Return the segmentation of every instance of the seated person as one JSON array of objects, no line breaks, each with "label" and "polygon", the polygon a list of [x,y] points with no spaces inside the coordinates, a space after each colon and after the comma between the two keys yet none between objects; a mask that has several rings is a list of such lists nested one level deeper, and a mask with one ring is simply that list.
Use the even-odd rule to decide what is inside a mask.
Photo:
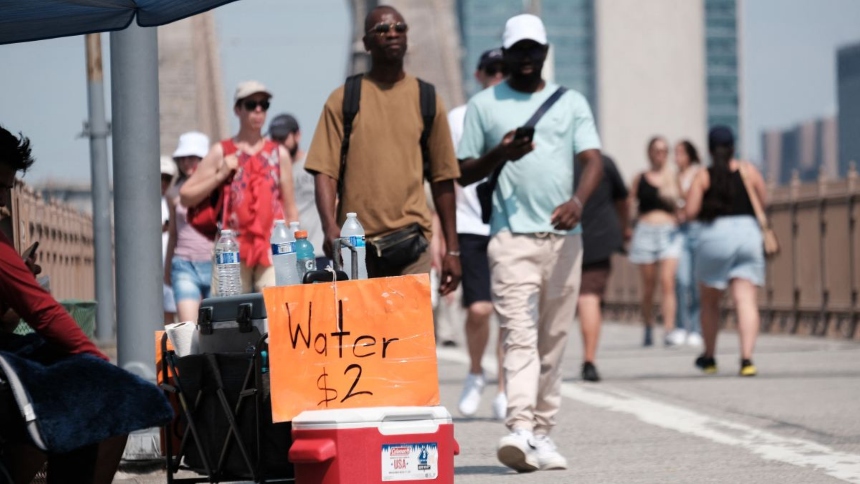
[{"label": "seated person", "polygon": [[[33,255],[25,262],[6,236],[0,233],[0,332],[0,350],[6,354],[34,361],[44,357],[55,361],[74,355],[87,354],[108,362],[108,358],[93,344],[59,303],[37,283],[35,276],[40,270]],[[124,450],[127,434],[115,436],[66,452],[46,455],[33,445],[24,429],[24,422],[7,386],[5,394],[0,383],[0,482],[10,479],[16,483],[29,483],[47,459],[48,467],[48,483],[111,483]],[[0,207],[7,206],[16,173],[30,167],[34,161],[30,154],[29,140],[23,136],[19,139],[0,126]],[[24,337],[11,334],[21,317],[36,331],[38,336]],[[33,351],[24,352],[19,351],[25,341]],[[72,408],[63,418],[73,418],[77,415]],[[4,475],[3,467],[10,475]],[[93,406],[92,401],[85,404]],[[111,366],[111,371],[118,371]]]}]

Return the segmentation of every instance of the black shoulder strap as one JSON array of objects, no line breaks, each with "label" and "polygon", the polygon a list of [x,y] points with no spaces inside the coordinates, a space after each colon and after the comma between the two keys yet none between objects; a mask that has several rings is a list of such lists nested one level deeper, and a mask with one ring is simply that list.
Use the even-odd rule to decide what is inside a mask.
[{"label": "black shoulder strap", "polygon": [[[543,116],[568,89],[560,85],[557,90],[548,98],[547,98],[525,124],[526,127],[535,127],[536,125]],[[488,182],[492,193],[496,186],[501,172],[507,162],[503,162],[494,170]]]},{"label": "black shoulder strap", "polygon": [[361,93],[361,80],[364,74],[357,74],[346,78],[342,108],[343,118],[343,135],[341,149],[341,161],[337,187],[338,198],[342,198],[347,154],[349,149],[350,139],[354,120],[359,110]]},{"label": "black shoulder strap", "polygon": [[420,140],[420,144],[422,152],[423,168],[423,173],[426,180],[431,180],[429,147],[428,149],[429,138],[436,115],[436,99],[435,86],[420,79],[418,79],[419,87],[419,97],[421,114],[423,119],[423,128]]}]

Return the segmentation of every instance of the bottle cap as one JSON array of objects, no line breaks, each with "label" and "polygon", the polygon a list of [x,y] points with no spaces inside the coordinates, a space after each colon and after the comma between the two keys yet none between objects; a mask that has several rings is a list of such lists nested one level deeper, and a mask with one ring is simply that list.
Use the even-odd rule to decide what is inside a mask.
[{"label": "bottle cap", "polygon": [[347,212],[347,218],[353,218],[357,217],[357,213],[353,212],[349,212],[348,214]]},{"label": "bottle cap", "polygon": [[221,235],[224,236],[233,235],[233,231],[228,229],[223,229],[225,230],[221,230]]},{"label": "bottle cap", "polygon": [[279,219],[274,221],[274,223],[277,225],[286,224],[285,220],[281,219]]},{"label": "bottle cap", "polygon": [[307,239],[308,235],[307,231],[303,230],[298,230],[297,232],[296,230],[295,236],[297,239],[302,238]]}]

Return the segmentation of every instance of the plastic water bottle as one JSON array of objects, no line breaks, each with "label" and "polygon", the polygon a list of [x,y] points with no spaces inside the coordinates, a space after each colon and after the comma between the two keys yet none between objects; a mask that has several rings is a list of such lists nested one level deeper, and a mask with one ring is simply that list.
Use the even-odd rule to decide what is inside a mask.
[{"label": "plastic water bottle", "polygon": [[235,238],[232,230],[221,230],[219,239],[215,246],[216,260],[216,267],[218,278],[218,286],[217,288],[219,296],[229,296],[241,294],[242,290],[239,250],[239,245]]},{"label": "plastic water bottle", "polygon": [[297,261],[296,265],[299,281],[303,281],[306,273],[316,270],[316,265],[314,248],[311,242],[307,240],[308,235],[307,231],[301,230],[296,232],[296,247]]},{"label": "plastic water bottle", "polygon": [[272,253],[272,259],[275,272],[276,285],[280,286],[298,284],[300,280],[296,271],[296,263],[295,240],[286,225],[285,220],[276,220],[270,241]]},{"label": "plastic water bottle", "polygon": [[[356,250],[356,254],[358,258],[358,270],[357,279],[367,279],[365,232],[358,220],[355,212],[348,213],[340,234],[341,238],[349,242]],[[343,269],[352,279],[351,251],[349,248],[342,248],[341,252],[343,260]]]},{"label": "plastic water bottle", "polygon": [[293,221],[289,223],[289,230],[294,239],[292,240],[295,240],[295,234],[299,229],[300,231],[300,222],[296,221]]}]

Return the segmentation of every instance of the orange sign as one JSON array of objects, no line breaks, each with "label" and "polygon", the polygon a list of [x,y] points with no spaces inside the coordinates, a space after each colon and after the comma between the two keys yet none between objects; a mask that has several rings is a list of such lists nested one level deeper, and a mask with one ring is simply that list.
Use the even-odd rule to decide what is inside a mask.
[{"label": "orange sign", "polygon": [[398,277],[266,288],[263,292],[268,316],[269,335],[270,385],[272,396],[273,421],[278,422],[289,421],[304,410],[382,406],[423,406],[440,404],[429,278],[426,274]]}]

